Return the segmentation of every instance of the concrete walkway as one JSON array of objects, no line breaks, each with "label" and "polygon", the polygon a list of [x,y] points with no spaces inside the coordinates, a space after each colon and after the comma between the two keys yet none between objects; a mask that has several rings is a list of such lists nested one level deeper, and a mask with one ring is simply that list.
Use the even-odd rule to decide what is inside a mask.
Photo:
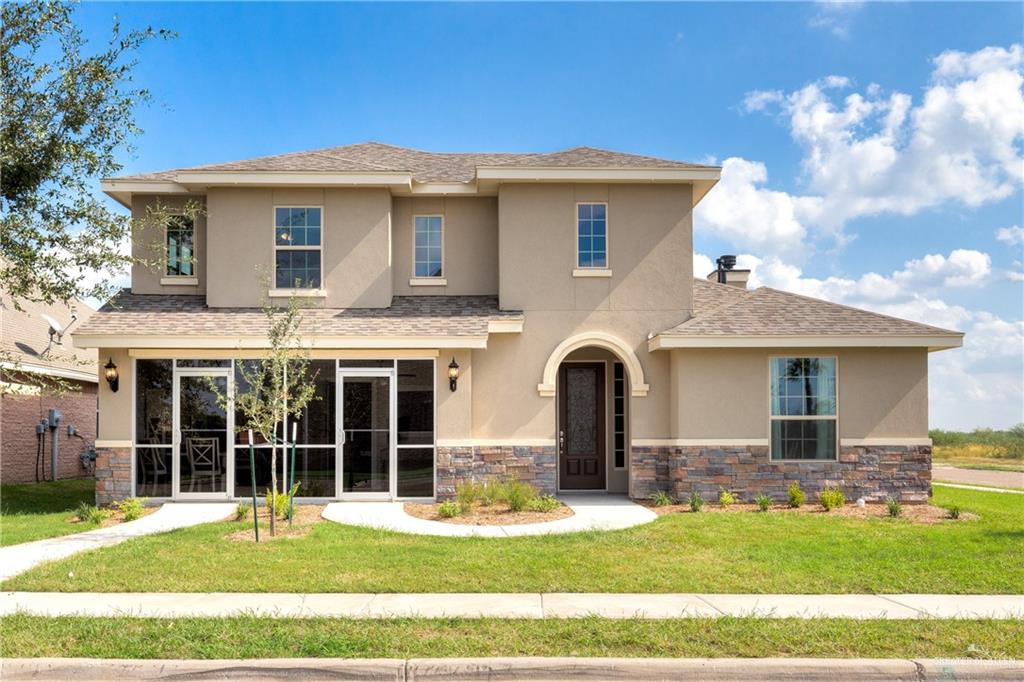
[{"label": "concrete walkway", "polygon": [[933,481],[932,485],[936,486],[977,491],[999,493],[1018,494],[1024,494],[1024,489],[1019,490],[1015,489],[997,488],[981,486],[960,484],[944,482]]},{"label": "concrete walkway", "polygon": [[1024,472],[981,470],[968,469],[941,465],[933,465],[932,474],[935,481],[1002,488],[1011,488],[1024,489]]},{"label": "concrete walkway", "polygon": [[822,617],[868,619],[973,618],[1024,619],[1024,595],[942,595],[914,594],[888,595],[827,595],[542,593],[431,593],[409,594],[332,593],[314,594],[282,593],[60,593],[0,592],[0,615],[22,612],[45,616],[83,615],[101,617],[124,615],[155,618],[220,617],[243,615],[301,618],[325,617],[348,618],[443,617],[524,619],[601,617],[614,619],[755,616],[770,618],[807,618]]},{"label": "concrete walkway", "polygon": [[0,549],[0,581],[10,578],[45,562],[64,558],[83,551],[118,544],[132,538],[221,520],[233,513],[237,505],[233,503],[167,503],[155,512],[138,520],[76,534],[8,546]]},{"label": "concrete walkway", "polygon": [[63,658],[9,659],[0,662],[0,678],[7,680],[172,680],[257,679],[263,681],[294,680],[312,681],[373,680],[400,682],[424,682],[484,680],[495,682],[518,680],[545,681],[596,680],[734,682],[740,680],[819,680],[860,682],[874,680],[920,682],[928,680],[1021,680],[1024,676],[1024,662],[1010,660],[928,659],[695,658],[691,659],[649,658],[512,657],[504,658],[366,659],[314,658],[206,660],[151,660]]},{"label": "concrete walkway", "polygon": [[558,498],[574,511],[573,516],[548,522],[528,524],[495,526],[481,526],[447,523],[416,518],[405,513],[403,502],[330,503],[321,514],[324,518],[338,523],[382,529],[413,534],[455,537],[509,537],[567,533],[594,530],[610,530],[627,528],[651,522],[658,517],[655,513],[623,496],[603,494],[566,494]]}]

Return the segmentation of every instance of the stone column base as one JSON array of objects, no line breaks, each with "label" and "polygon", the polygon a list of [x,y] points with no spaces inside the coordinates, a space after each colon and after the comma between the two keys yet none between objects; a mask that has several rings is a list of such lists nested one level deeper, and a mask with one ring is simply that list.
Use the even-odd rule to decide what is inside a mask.
[{"label": "stone column base", "polygon": [[96,505],[106,505],[131,497],[132,455],[132,448],[97,448],[95,467],[96,489]]}]

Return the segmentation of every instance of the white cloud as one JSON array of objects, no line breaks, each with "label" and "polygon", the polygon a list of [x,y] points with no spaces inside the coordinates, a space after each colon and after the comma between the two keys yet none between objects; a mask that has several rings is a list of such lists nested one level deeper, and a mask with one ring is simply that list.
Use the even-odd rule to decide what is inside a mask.
[{"label": "white cloud", "polygon": [[1024,157],[1020,151],[1024,135],[1023,48],[1018,44],[1009,48],[989,47],[973,53],[946,51],[935,58],[931,80],[918,104],[909,94],[885,91],[873,83],[862,92],[850,92],[840,98],[840,92],[851,87],[850,79],[835,74],[788,93],[775,90],[756,90],[745,96],[743,111],[777,111],[787,125],[794,141],[803,149],[802,169],[803,193],[790,193],[767,188],[768,173],[763,163],[736,157],[725,160],[720,184],[697,208],[697,230],[705,229],[739,247],[777,256],[813,252],[804,238],[830,239],[840,246],[848,239],[842,228],[854,218],[880,214],[910,215],[947,204],[975,207],[1008,197],[1024,184]]},{"label": "white cloud", "polygon": [[844,39],[849,37],[853,18],[862,8],[864,3],[854,0],[832,0],[822,1],[815,2],[815,12],[808,21],[808,25],[814,28],[819,28],[827,30],[837,37]]},{"label": "white cloud", "polygon": [[1016,225],[1011,226],[998,229],[995,234],[997,240],[1011,246],[1024,244],[1024,229]]},{"label": "white cloud", "polygon": [[[969,429],[979,426],[1006,427],[1021,421],[1024,409],[1024,321],[1009,321],[985,311],[976,311],[944,301],[944,296],[958,288],[979,286],[991,280],[991,264],[987,254],[971,250],[955,250],[946,255],[935,254],[907,261],[902,268],[887,275],[867,273],[855,279],[842,277],[814,278],[804,276],[802,268],[772,256],[763,258],[748,254],[738,255],[738,266],[751,269],[750,287],[767,286],[951,329],[965,332],[964,348],[940,352],[930,356],[931,421],[936,427]],[[694,263],[710,264],[712,260],[703,254],[695,254]]]}]

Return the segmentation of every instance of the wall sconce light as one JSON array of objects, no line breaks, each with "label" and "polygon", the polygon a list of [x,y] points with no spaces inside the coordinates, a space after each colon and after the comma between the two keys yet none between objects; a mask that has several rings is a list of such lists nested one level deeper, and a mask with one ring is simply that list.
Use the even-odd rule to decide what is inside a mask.
[{"label": "wall sconce light", "polygon": [[456,392],[458,378],[459,378],[460,367],[453,357],[451,362],[448,366],[449,387],[452,392]]},{"label": "wall sconce light", "polygon": [[119,383],[119,378],[118,369],[115,363],[113,363],[112,358],[108,358],[108,362],[104,367],[104,375],[112,391],[116,393],[118,391]]}]

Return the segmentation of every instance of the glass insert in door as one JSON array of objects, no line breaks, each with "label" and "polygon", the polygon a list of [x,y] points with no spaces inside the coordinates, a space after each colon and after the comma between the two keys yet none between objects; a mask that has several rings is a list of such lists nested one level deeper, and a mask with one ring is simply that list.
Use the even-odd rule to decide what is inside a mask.
[{"label": "glass insert in door", "polygon": [[390,378],[386,376],[344,376],[343,381],[342,427],[344,432],[343,457],[343,493],[390,493]]},{"label": "glass insert in door", "polygon": [[179,377],[179,422],[180,440],[178,452],[179,462],[179,494],[227,493],[227,466],[228,428],[226,411],[217,401],[216,393],[210,385],[212,381],[222,395],[227,393],[227,376],[192,376],[184,375]]}]

